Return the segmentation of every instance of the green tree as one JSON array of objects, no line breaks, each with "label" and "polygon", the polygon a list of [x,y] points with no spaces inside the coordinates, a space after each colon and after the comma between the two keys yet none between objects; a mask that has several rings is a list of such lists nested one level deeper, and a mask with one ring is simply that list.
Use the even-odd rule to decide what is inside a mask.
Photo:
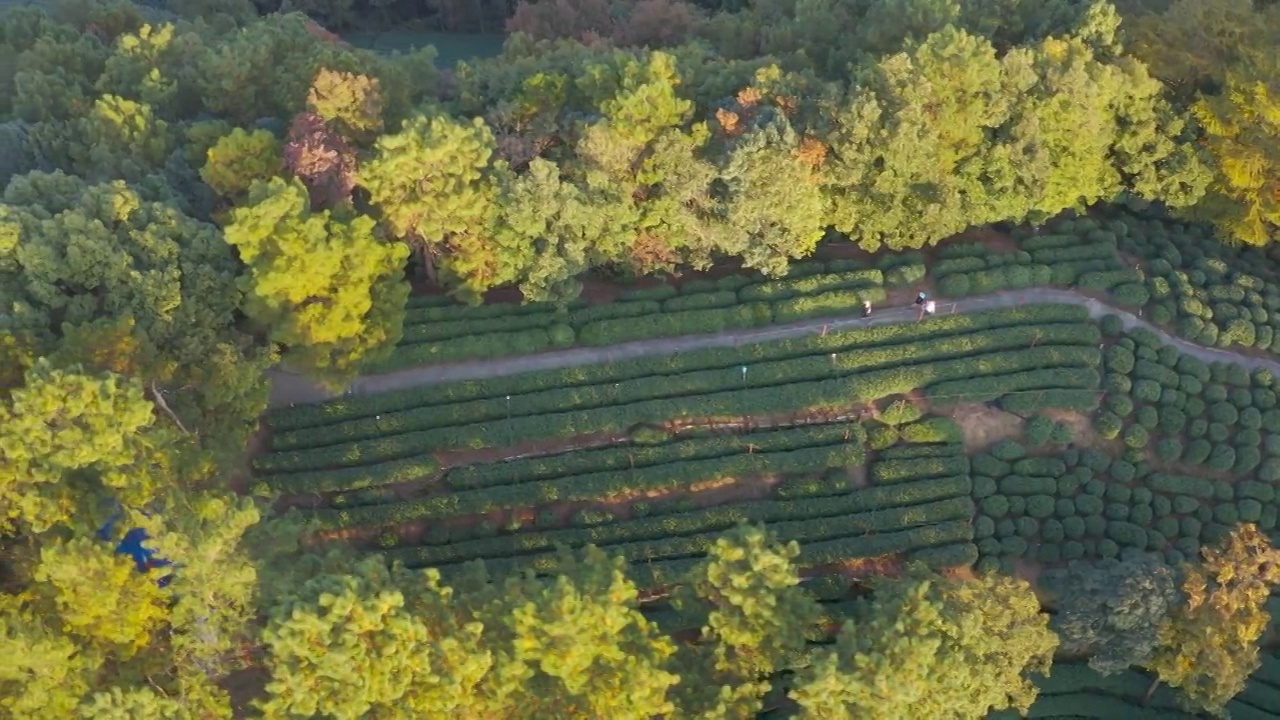
[{"label": "green tree", "polygon": [[754,717],[761,709],[763,696],[771,689],[771,676],[789,667],[794,655],[804,647],[807,636],[814,633],[820,612],[815,600],[801,588],[795,560],[800,551],[797,543],[780,544],[768,531],[756,526],[742,526],[719,537],[709,551],[707,559],[692,571],[688,585],[677,590],[675,602],[702,621],[701,639],[695,644],[681,646],[677,664],[683,678],[676,690],[677,717],[734,719]]},{"label": "green tree", "polygon": [[726,221],[724,250],[743,258],[744,265],[770,275],[784,275],[789,260],[809,256],[825,234],[830,215],[820,171],[826,156],[826,147],[815,139],[802,137],[781,111],[771,108],[763,111],[767,118],[758,120],[754,128],[733,141],[719,178],[726,190]]},{"label": "green tree", "polygon": [[[33,173],[10,182],[0,209],[0,292],[11,311],[0,317],[0,328],[31,338],[37,355],[54,355],[64,343],[67,326],[108,339],[116,354],[134,346],[134,357],[113,359],[113,367],[130,367],[166,420],[191,432],[190,438],[225,461],[240,454],[266,403],[267,387],[259,381],[272,356],[235,325],[242,292],[237,285],[240,269],[234,253],[215,226],[192,219],[170,204],[146,201],[124,182],[92,186],[62,173]],[[120,331],[131,323],[137,341],[117,342]],[[92,353],[75,347],[68,354],[82,358]]]},{"label": "green tree", "polygon": [[376,235],[374,220],[360,215],[347,219],[325,211],[311,212],[308,191],[296,180],[290,183],[278,179],[254,186],[247,205],[233,210],[225,240],[237,249],[248,268],[246,313],[270,332],[272,339],[286,347],[285,357],[338,384],[350,378],[363,364],[383,356],[400,338],[408,287],[401,277],[408,250],[403,244],[382,242]]},{"label": "green tree", "polygon": [[459,290],[469,297],[515,279],[515,270],[506,252],[493,241],[491,231],[497,218],[497,183],[493,161],[495,137],[480,118],[467,124],[442,115],[419,116],[407,121],[400,133],[382,136],[377,142],[374,156],[359,171],[359,182],[369,193],[391,233],[415,249],[429,277],[435,278],[438,265],[445,279],[461,286]]},{"label": "green tree", "polygon": [[60,717],[69,717],[85,693],[89,690],[90,672],[93,666],[91,659],[82,654],[74,641],[50,627],[47,616],[36,611],[16,595],[0,594],[0,711],[16,720],[33,720],[55,714]]},{"label": "green tree", "polygon": [[101,654],[112,654],[126,661],[150,645],[166,619],[169,593],[153,582],[140,582],[133,559],[116,553],[111,545],[83,537],[67,542],[55,540],[41,548],[41,560],[33,575],[38,591],[48,591],[64,630],[86,640],[92,649]]},{"label": "green tree", "polygon": [[207,152],[204,164],[200,171],[201,178],[222,197],[233,203],[241,203],[245,201],[254,182],[266,182],[280,175],[285,167],[280,142],[270,133],[264,130],[246,131],[240,128],[236,128],[229,133],[221,137]]},{"label": "green tree", "polygon": [[[290,600],[274,609],[262,637],[268,651],[267,666],[271,673],[267,700],[260,706],[267,718],[326,716],[341,720],[371,717],[405,717],[394,712],[397,703],[418,683],[429,683],[435,654],[424,620],[406,609],[404,593],[397,589],[382,557],[372,556],[357,564],[345,575],[324,575],[307,580]],[[479,633],[479,627],[468,627],[473,641]]]},{"label": "green tree", "polygon": [[841,630],[836,649],[819,655],[798,677],[792,696],[802,708],[802,717],[817,719],[926,717],[964,719],[985,716],[989,711],[1013,708],[1025,713],[1039,692],[1026,675],[1033,672],[1048,673],[1058,641],[1030,586],[1024,581],[993,575],[971,580],[945,578],[932,574],[875,580],[871,599],[863,600],[850,621]]},{"label": "green tree", "polygon": [[311,579],[275,609],[263,638],[269,649],[270,697],[261,705],[268,718],[321,715],[337,718],[409,718],[445,712],[455,717],[554,718],[603,717],[640,720],[672,710],[665,694],[679,678],[664,668],[675,647],[638,611],[636,587],[625,577],[623,561],[590,547],[577,556],[565,555],[554,578],[512,577],[492,583],[482,574],[462,577],[456,589],[441,585],[438,574],[389,570],[380,557],[367,558],[342,575],[326,574]]},{"label": "green tree", "polygon": [[366,141],[381,133],[383,126],[383,103],[379,78],[359,74],[338,72],[321,68],[313,81],[307,96],[307,110],[322,118],[347,139],[358,142]]},{"label": "green tree", "polygon": [[1145,555],[1140,558],[1125,560],[1107,559],[1094,564],[1073,562],[1055,584],[1059,589],[1058,611],[1053,624],[1062,640],[1062,649],[1067,652],[1089,654],[1089,666],[1105,676],[1124,671],[1134,665],[1145,666],[1150,660],[1160,637],[1160,633],[1178,599],[1173,571],[1158,556]]},{"label": "green tree", "polygon": [[1182,589],[1187,601],[1177,606],[1161,632],[1159,645],[1147,667],[1156,673],[1160,681],[1182,690],[1189,705],[1222,715],[1227,703],[1244,688],[1248,678],[1260,665],[1258,642],[1270,623],[1266,605],[1273,588],[1280,584],[1280,551],[1273,548],[1268,537],[1253,524],[1237,526],[1219,548],[1202,548],[1202,560],[1187,567]]},{"label": "green tree", "polygon": [[26,373],[23,386],[12,391],[8,400],[0,405],[0,528],[7,532],[20,528],[40,533],[71,520],[81,506],[112,492],[141,507],[153,498],[163,480],[155,466],[172,435],[155,427],[153,405],[143,394],[140,383],[109,374],[86,375],[73,368],[69,371],[54,369],[42,358]]}]

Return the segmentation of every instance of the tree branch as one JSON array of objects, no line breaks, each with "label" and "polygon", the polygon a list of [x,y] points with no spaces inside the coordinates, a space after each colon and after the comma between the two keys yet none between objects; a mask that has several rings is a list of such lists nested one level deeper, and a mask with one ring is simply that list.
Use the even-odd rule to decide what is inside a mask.
[{"label": "tree branch", "polygon": [[192,434],[168,405],[161,392],[156,386],[154,379],[150,387],[154,399],[157,404],[178,426],[185,434]]}]

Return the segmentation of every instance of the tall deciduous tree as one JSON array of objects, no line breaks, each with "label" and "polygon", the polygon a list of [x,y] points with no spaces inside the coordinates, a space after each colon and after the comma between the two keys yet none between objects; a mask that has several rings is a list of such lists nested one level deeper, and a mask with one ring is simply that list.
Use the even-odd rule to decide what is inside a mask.
[{"label": "tall deciduous tree", "polygon": [[1059,589],[1058,612],[1054,619],[1054,628],[1060,634],[1064,651],[1089,654],[1089,667],[1105,675],[1121,672],[1134,665],[1145,666],[1150,660],[1159,640],[1161,631],[1178,599],[1173,571],[1158,556],[1147,555],[1140,558],[1120,561],[1112,559],[1093,564],[1074,562],[1055,584]]},{"label": "tall deciduous tree", "polygon": [[401,275],[409,251],[403,244],[382,242],[377,236],[373,219],[362,216],[343,218],[326,211],[312,212],[307,191],[300,183],[278,180],[254,186],[247,205],[234,210],[226,232],[227,242],[236,247],[248,268],[246,312],[270,331],[272,339],[287,347],[286,355],[302,366],[338,383],[349,378],[361,365],[388,352],[401,335],[408,288]]},{"label": "tall deciduous tree", "polygon": [[1048,673],[1058,641],[1030,586],[1024,581],[993,575],[969,581],[925,575],[881,580],[873,584],[873,595],[841,630],[836,649],[821,656],[798,679],[791,696],[803,707],[803,717],[826,720],[919,717],[966,719],[985,716],[989,711],[1011,708],[1026,712],[1039,692],[1026,675],[1033,672]]},{"label": "tall deciduous tree", "polygon": [[1187,601],[1177,607],[1161,633],[1159,645],[1148,667],[1170,686],[1182,689],[1190,705],[1219,714],[1231,699],[1243,689],[1249,676],[1261,664],[1257,643],[1271,621],[1265,606],[1273,588],[1280,584],[1280,551],[1272,547],[1269,538],[1253,524],[1237,526],[1219,548],[1202,548],[1202,561],[1187,567],[1182,589]]}]

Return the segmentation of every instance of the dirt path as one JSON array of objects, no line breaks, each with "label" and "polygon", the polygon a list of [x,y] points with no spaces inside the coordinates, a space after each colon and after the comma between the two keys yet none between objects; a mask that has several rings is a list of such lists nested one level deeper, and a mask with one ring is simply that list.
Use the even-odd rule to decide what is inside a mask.
[{"label": "dirt path", "polygon": [[[919,310],[913,305],[877,309],[871,318],[853,317],[832,317],[752,329],[732,330],[713,334],[691,335],[637,341],[604,347],[581,347],[538,354],[426,366],[359,378],[346,391],[353,395],[365,395],[418,386],[512,375],[534,371],[613,362],[646,356],[665,355],[700,349],[729,347],[798,337],[850,328],[916,322]],[[1250,369],[1265,368],[1280,376],[1280,362],[1226,350],[1198,345],[1173,336],[1135,315],[1073,291],[1053,288],[1034,288],[938,302],[938,314],[967,313],[1032,304],[1061,303],[1084,306],[1095,319],[1112,313],[1121,319],[1126,330],[1143,327],[1157,334],[1163,342],[1206,362],[1218,361],[1235,363]],[[277,368],[269,371],[272,406],[322,402],[336,395],[309,382],[301,375]]]}]

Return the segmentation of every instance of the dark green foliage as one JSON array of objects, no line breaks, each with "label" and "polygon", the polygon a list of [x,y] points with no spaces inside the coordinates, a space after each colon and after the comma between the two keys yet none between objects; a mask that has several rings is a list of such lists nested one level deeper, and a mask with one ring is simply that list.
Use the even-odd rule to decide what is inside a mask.
[{"label": "dark green foliage", "polygon": [[1116,521],[1127,520],[1129,516],[1130,506],[1124,503],[1115,502],[1111,503],[1107,503],[1105,507],[1105,516],[1110,520]]},{"label": "dark green foliage", "polygon": [[971,463],[973,472],[983,474],[995,478],[999,478],[1003,477],[1011,472],[1011,466],[1009,463],[999,459],[989,454],[984,453],[973,456]]},{"label": "dark green foliage", "polygon": [[1086,524],[1084,518],[1077,516],[1064,518],[1062,521],[1063,530],[1065,537],[1072,539],[1079,539],[1085,536],[1086,532]]},{"label": "dark green foliage", "polygon": [[1108,501],[1126,504],[1130,502],[1132,495],[1132,489],[1124,484],[1114,483],[1109,485],[1105,496]]},{"label": "dark green foliage", "polygon": [[1080,458],[1080,464],[1096,472],[1102,472],[1106,470],[1110,464],[1111,460],[1106,453],[1093,448],[1089,448],[1082,452]]},{"label": "dark green foliage", "polygon": [[1107,396],[1106,403],[1106,407],[1113,413],[1122,418],[1130,415],[1134,409],[1134,402],[1129,396],[1112,394]]},{"label": "dark green foliage", "polygon": [[[1054,629],[1061,635],[1065,652],[1091,652],[1090,667],[1105,675],[1120,672],[1149,661],[1159,639],[1159,630],[1177,600],[1176,581],[1171,570],[1156,556],[1144,556],[1125,562],[1103,561],[1089,565],[1073,562],[1060,582],[1055,583],[1059,596],[1059,612],[1053,619]],[[1099,547],[1101,555],[1115,555],[1109,548]]]},{"label": "dark green foliage", "polygon": [[1048,494],[1031,495],[1027,500],[1025,512],[1029,517],[1041,519],[1050,517],[1054,514],[1055,506],[1055,500],[1053,496]]},{"label": "dark green foliage", "polygon": [[1165,437],[1157,442],[1155,449],[1157,458],[1162,462],[1167,463],[1173,463],[1179,460],[1183,454],[1183,447],[1181,442],[1175,437]]},{"label": "dark green foliage", "polygon": [[1162,389],[1159,383],[1154,380],[1147,379],[1134,380],[1132,394],[1134,399],[1145,402],[1154,403],[1159,402],[1162,394]]},{"label": "dark green foliage", "polygon": [[1124,330],[1123,321],[1117,316],[1113,314],[1109,314],[1102,317],[1099,321],[1099,326],[1104,336],[1109,337],[1118,337],[1124,334]]},{"label": "dark green foliage", "polygon": [[1123,428],[1123,422],[1120,417],[1110,412],[1103,412],[1098,414],[1094,421],[1094,426],[1099,435],[1107,439],[1113,439],[1118,436]]},{"label": "dark green foliage", "polygon": [[1008,496],[1010,514],[1017,516],[1025,513],[1026,503],[1026,498],[1023,496]]},{"label": "dark green foliage", "polygon": [[987,476],[977,475],[973,477],[973,496],[976,498],[985,498],[994,494],[997,492],[997,484],[995,480]]},{"label": "dark green foliage", "polygon": [[1136,449],[1145,447],[1149,441],[1150,437],[1146,428],[1140,425],[1131,425],[1124,430],[1123,439],[1126,446]]},{"label": "dark green foliage", "polygon": [[1214,509],[1214,520],[1218,523],[1225,526],[1233,526],[1241,520],[1237,507],[1233,504],[1225,503],[1220,503]]},{"label": "dark green foliage", "polygon": [[1100,557],[1107,559],[1117,558],[1120,553],[1120,549],[1119,545],[1109,538],[1103,538],[1097,542],[1097,552]]},{"label": "dark green foliage", "polygon": [[1259,501],[1247,498],[1237,501],[1236,506],[1238,517],[1241,522],[1252,523],[1257,523],[1261,520],[1262,514],[1262,506]]},{"label": "dark green foliage", "polygon": [[1027,454],[1025,447],[1013,441],[1007,440],[1001,440],[994,444],[989,451],[991,455],[1000,460],[1007,462],[1015,461],[1026,456]]},{"label": "dark green foliage", "polygon": [[1136,476],[1136,467],[1130,462],[1123,460],[1116,460],[1111,465],[1108,472],[1112,480],[1117,483],[1127,483],[1133,480]]},{"label": "dark green foliage", "polygon": [[1074,502],[1077,514],[1084,516],[1094,515],[1102,512],[1104,505],[1103,500],[1092,495],[1079,495],[1074,498]]},{"label": "dark green foliage", "polygon": [[1260,452],[1256,447],[1248,446],[1236,448],[1236,457],[1232,472],[1241,475],[1246,475],[1254,470],[1261,463],[1262,457]]},{"label": "dark green foliage", "polygon": [[1161,432],[1170,435],[1176,434],[1181,432],[1185,426],[1187,420],[1187,416],[1184,411],[1177,408],[1166,405],[1162,405],[1158,411],[1159,416],[1158,423]]},{"label": "dark green foliage", "polygon": [[975,539],[989,538],[995,534],[995,523],[993,519],[984,515],[978,515],[974,521],[974,531]]},{"label": "dark green foliage", "polygon": [[1193,465],[1197,465],[1205,462],[1209,456],[1213,449],[1213,445],[1206,439],[1202,438],[1197,438],[1186,445],[1182,460],[1186,464]]},{"label": "dark green foliage", "polygon": [[1169,516],[1172,512],[1173,508],[1171,499],[1164,495],[1157,495],[1153,497],[1151,505],[1154,513],[1156,517],[1161,518]]},{"label": "dark green foliage", "polygon": [[1009,499],[1003,495],[993,495],[982,499],[979,506],[983,514],[995,519],[999,519],[1005,517],[1009,512]]},{"label": "dark green foliage", "polygon": [[1106,518],[1101,515],[1089,515],[1085,520],[1086,534],[1090,536],[1101,536],[1105,531],[1107,522]]},{"label": "dark green foliage", "polygon": [[1054,422],[1050,419],[1044,416],[1036,416],[1028,421],[1025,431],[1025,438],[1028,444],[1032,446],[1041,446],[1047,443],[1053,431],[1054,426]]},{"label": "dark green foliage", "polygon": [[1024,556],[1029,548],[1027,541],[1022,537],[1016,535],[1004,538],[1001,541],[1002,554],[1006,556],[1015,558]]},{"label": "dark green foliage", "polygon": [[1016,519],[1017,535],[1024,538],[1033,538],[1039,534],[1040,526],[1038,520],[1031,517],[1026,516]]},{"label": "dark green foliage", "polygon": [[1216,402],[1209,407],[1209,418],[1211,422],[1218,423],[1228,426],[1236,423],[1239,419],[1239,413],[1236,407],[1226,402]]},{"label": "dark green foliage", "polygon": [[1058,518],[1063,519],[1074,516],[1076,512],[1076,507],[1073,497],[1060,497],[1055,500],[1055,514]]},{"label": "dark green foliage", "polygon": [[1179,536],[1183,538],[1193,539],[1198,541],[1201,537],[1202,527],[1201,522],[1197,519],[1193,517],[1183,517],[1180,521],[1180,527]]},{"label": "dark green foliage", "polygon": [[1231,470],[1236,461],[1236,456],[1235,449],[1229,445],[1223,444],[1219,444],[1214,447],[1208,459],[1207,465],[1212,470],[1218,472],[1225,472]]}]

